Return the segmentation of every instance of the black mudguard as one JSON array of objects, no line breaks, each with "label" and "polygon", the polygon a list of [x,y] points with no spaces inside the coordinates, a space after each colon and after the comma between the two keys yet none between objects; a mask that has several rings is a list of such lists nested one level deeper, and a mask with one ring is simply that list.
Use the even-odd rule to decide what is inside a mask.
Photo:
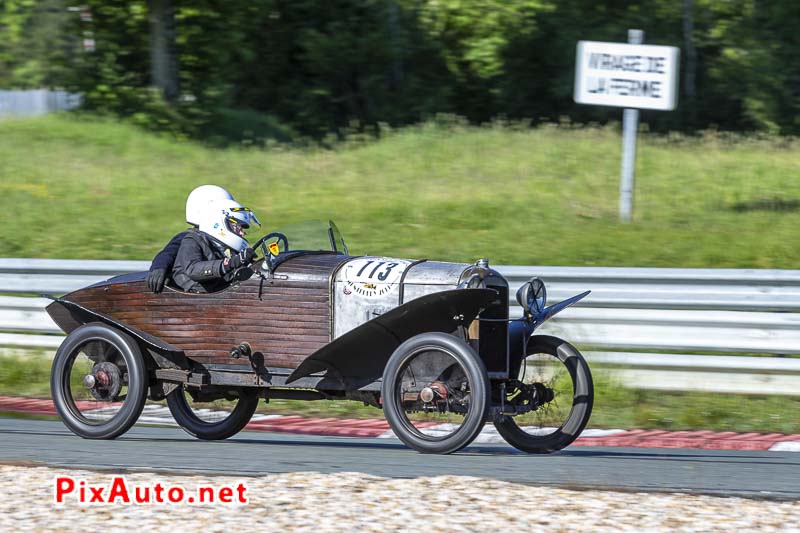
[{"label": "black mudguard", "polygon": [[404,341],[418,334],[426,332],[453,332],[460,324],[467,325],[493,300],[497,298],[498,292],[492,289],[457,289],[435,293],[417,298],[355,328],[307,357],[287,379],[287,384],[315,373],[327,370],[332,371],[346,382],[373,382],[382,377],[384,367],[395,349]]},{"label": "black mudguard", "polygon": [[527,349],[528,340],[533,332],[531,324],[523,320],[517,320],[509,322],[509,378],[516,379],[519,374],[522,361],[528,354],[526,353]]}]

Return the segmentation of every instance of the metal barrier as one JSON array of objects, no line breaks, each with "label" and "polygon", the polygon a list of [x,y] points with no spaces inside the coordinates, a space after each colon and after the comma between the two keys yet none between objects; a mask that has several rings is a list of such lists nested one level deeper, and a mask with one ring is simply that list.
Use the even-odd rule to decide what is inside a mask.
[{"label": "metal barrier", "polygon": [[[546,281],[551,303],[591,288],[593,294],[544,325],[539,331],[560,336],[584,349],[594,369],[607,369],[629,386],[670,390],[705,390],[750,393],[775,393],[800,395],[800,359],[788,357],[730,357],[731,353],[788,356],[800,355],[800,270],[616,268],[497,266],[512,286],[511,316],[522,315],[513,298],[514,289],[534,275]],[[0,293],[43,294],[62,294],[121,273],[147,270],[150,262],[23,259],[0,259]],[[33,347],[54,350],[64,337],[43,310],[48,300],[34,297],[4,296],[0,298],[0,346]],[[652,353],[629,353],[633,349]]]},{"label": "metal barrier", "polygon": [[619,267],[556,267],[506,266],[498,268],[514,288],[535,274],[547,282],[550,296],[557,300],[587,289],[593,290],[591,296],[582,302],[581,306],[598,307],[652,309],[694,309],[752,311],[800,311],[800,270],[708,269],[629,268]]}]

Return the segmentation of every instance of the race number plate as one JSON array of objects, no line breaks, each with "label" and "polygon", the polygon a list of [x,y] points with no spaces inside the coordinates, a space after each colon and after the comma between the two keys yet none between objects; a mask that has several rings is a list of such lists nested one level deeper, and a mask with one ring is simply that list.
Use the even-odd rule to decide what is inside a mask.
[{"label": "race number plate", "polygon": [[404,273],[413,261],[382,257],[363,257],[349,261],[338,274],[334,291],[334,338],[394,308],[399,304],[400,292],[400,283]]}]

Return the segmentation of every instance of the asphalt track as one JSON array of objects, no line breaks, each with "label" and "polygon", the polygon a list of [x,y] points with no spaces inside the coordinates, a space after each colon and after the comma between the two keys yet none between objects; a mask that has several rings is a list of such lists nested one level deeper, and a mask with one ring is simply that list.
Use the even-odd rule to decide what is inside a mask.
[{"label": "asphalt track", "polygon": [[230,440],[219,442],[197,441],[178,428],[136,427],[115,441],[90,441],[74,436],[60,422],[0,418],[0,463],[16,463],[99,469],[161,471],[252,476],[261,474],[309,471],[328,473],[356,471],[383,477],[410,478],[422,476],[459,475],[493,478],[510,482],[571,488],[596,488],[635,491],[676,492],[800,500],[800,453],[634,448],[572,447],[555,454],[540,456],[525,455],[503,444],[484,444],[468,447],[465,451],[449,456],[424,455],[410,450],[396,440],[309,436],[244,431]]}]

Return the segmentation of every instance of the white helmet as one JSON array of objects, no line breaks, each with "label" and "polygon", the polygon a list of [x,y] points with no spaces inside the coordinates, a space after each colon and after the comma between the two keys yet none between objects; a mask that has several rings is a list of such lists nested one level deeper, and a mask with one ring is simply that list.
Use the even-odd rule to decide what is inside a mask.
[{"label": "white helmet", "polygon": [[244,237],[244,229],[249,228],[252,221],[260,225],[252,211],[233,200],[221,199],[207,203],[199,223],[199,230],[207,234],[237,252],[243,251],[248,246],[248,242]]},{"label": "white helmet", "polygon": [[186,202],[186,222],[198,227],[208,207],[209,202],[216,200],[234,200],[233,196],[224,188],[214,185],[203,185],[194,189],[189,195]]}]

